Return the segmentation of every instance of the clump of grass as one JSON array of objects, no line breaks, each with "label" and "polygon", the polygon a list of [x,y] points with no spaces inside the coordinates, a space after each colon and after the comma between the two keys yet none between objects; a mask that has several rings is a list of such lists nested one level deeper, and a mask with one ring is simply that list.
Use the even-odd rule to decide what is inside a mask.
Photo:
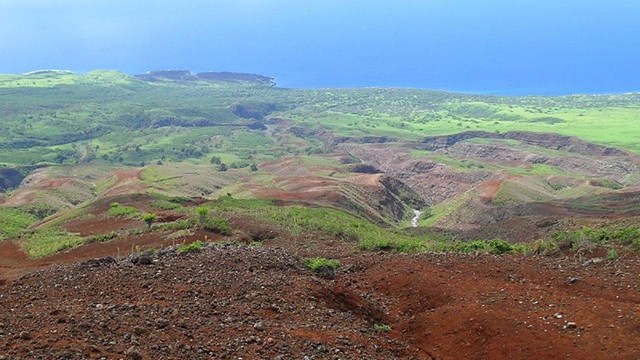
[{"label": "clump of grass", "polygon": [[193,220],[179,220],[171,222],[157,225],[164,229],[173,231],[186,230],[191,228],[195,225]]},{"label": "clump of grass", "polygon": [[619,257],[618,253],[616,249],[610,248],[607,252],[607,259],[610,260],[615,260],[619,258]]},{"label": "clump of grass", "polygon": [[206,218],[202,226],[205,230],[221,234],[227,236],[231,235],[232,231],[231,227],[229,223],[226,219],[218,218]]},{"label": "clump of grass", "polygon": [[204,243],[203,242],[198,240],[190,244],[187,244],[178,246],[177,251],[181,254],[185,254],[194,252],[198,252],[202,251],[204,247]]},{"label": "clump of grass", "polygon": [[16,237],[24,230],[32,224],[36,222],[37,218],[33,215],[19,208],[0,208],[0,241],[10,238]]},{"label": "clump of grass", "polygon": [[113,217],[135,217],[140,215],[140,211],[134,207],[128,206],[124,206],[116,202],[110,204],[110,208],[108,212],[108,216]]},{"label": "clump of grass", "polygon": [[99,234],[91,236],[86,239],[86,243],[99,242],[106,242],[111,240],[117,237],[118,233],[114,231],[111,232],[103,234]]},{"label": "clump of grass", "polygon": [[316,273],[320,273],[326,271],[334,271],[339,268],[341,264],[340,261],[334,259],[330,259],[319,257],[314,258],[306,259],[305,264],[312,272]]},{"label": "clump of grass", "polygon": [[76,234],[71,234],[59,229],[47,229],[45,230],[40,230],[27,235],[27,239],[21,245],[31,257],[39,258],[51,255],[63,250],[75,248],[83,244],[86,240]]},{"label": "clump of grass", "polygon": [[546,239],[539,239],[530,244],[528,253],[535,255],[548,255],[556,252],[559,248],[558,244],[555,241]]},{"label": "clump of grass", "polygon": [[391,325],[387,324],[374,324],[374,330],[377,332],[381,333],[385,333],[391,331],[392,329]]},{"label": "clump of grass", "polygon": [[490,240],[481,240],[466,242],[458,243],[452,246],[453,251],[468,253],[475,252],[487,252],[493,254],[499,255],[500,254],[509,253],[514,251],[514,245],[509,243],[504,240],[497,238]]},{"label": "clump of grass", "polygon": [[183,208],[183,206],[179,204],[169,200],[159,199],[161,200],[156,200],[150,203],[150,206],[155,209],[162,210],[178,210]]}]

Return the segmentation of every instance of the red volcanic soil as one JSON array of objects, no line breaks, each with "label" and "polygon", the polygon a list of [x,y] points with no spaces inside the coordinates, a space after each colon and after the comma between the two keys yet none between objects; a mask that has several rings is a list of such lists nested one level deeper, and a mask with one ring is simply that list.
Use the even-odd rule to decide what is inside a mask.
[{"label": "red volcanic soil", "polygon": [[[303,259],[282,248],[273,248],[265,247],[210,245],[201,253],[181,255],[170,248],[155,254],[151,265],[135,265],[128,259],[117,261],[110,258],[46,269],[5,284],[1,291],[0,353],[12,359],[33,358],[109,358],[192,359],[229,358],[264,359],[314,358],[423,359],[584,359],[639,359],[640,351],[636,341],[640,335],[640,258],[627,256],[615,261],[586,264],[575,258],[448,255],[345,254],[335,278],[320,278],[304,267]],[[389,324],[393,329],[387,333],[375,331],[375,324]],[[100,254],[95,249],[75,254]]]},{"label": "red volcanic soil", "polygon": [[279,184],[284,189],[256,189],[255,192],[258,197],[262,198],[275,199],[283,201],[317,203],[316,202],[334,203],[338,202],[342,197],[340,190],[340,185],[337,180],[331,179],[312,177],[299,177],[297,178],[277,178],[274,183]]},{"label": "red volcanic soil", "polygon": [[496,195],[499,190],[505,179],[495,179],[484,182],[478,188],[479,193],[479,197],[486,202],[490,202]]}]

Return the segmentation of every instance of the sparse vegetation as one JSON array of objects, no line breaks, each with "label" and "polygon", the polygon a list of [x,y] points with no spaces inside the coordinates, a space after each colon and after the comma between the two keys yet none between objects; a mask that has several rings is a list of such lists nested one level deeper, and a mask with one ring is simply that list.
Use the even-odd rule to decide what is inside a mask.
[{"label": "sparse vegetation", "polygon": [[186,230],[191,228],[195,226],[195,221],[187,220],[178,220],[176,221],[164,223],[157,225],[159,226],[163,229],[174,231]]},{"label": "sparse vegetation", "polygon": [[54,254],[60,251],[74,248],[79,246],[86,242],[87,240],[75,234],[69,233],[59,229],[45,229],[41,230],[38,230],[26,236],[26,240],[21,243],[22,246],[30,256],[36,258],[43,257]]},{"label": "sparse vegetation", "polygon": [[204,247],[204,243],[203,242],[198,240],[190,244],[186,244],[178,246],[177,251],[181,254],[185,254],[194,252],[198,252],[202,251]]},{"label": "sparse vegetation", "polygon": [[466,242],[461,242],[453,245],[452,248],[454,251],[467,253],[472,252],[486,252],[497,255],[512,252],[514,251],[514,245],[507,242],[501,239],[496,238],[488,241],[481,240]]},{"label": "sparse vegetation", "polygon": [[150,206],[156,209],[161,210],[174,210],[183,209],[182,205],[179,204],[175,202],[167,200],[156,200],[152,202],[151,202]]},{"label": "sparse vegetation", "polygon": [[6,208],[0,208],[0,241],[16,237],[29,226],[37,221],[37,218],[24,209],[12,207],[8,207]]},{"label": "sparse vegetation", "polygon": [[375,331],[380,333],[384,333],[388,332],[392,330],[392,328],[390,325],[386,324],[374,324],[374,329]]},{"label": "sparse vegetation", "polygon": [[224,235],[228,236],[232,234],[232,230],[230,224],[226,219],[218,218],[206,218],[202,226],[205,230]]},{"label": "sparse vegetation", "polygon": [[341,266],[340,261],[333,259],[328,259],[320,257],[310,258],[305,261],[306,266],[312,271],[316,273],[320,273],[327,270],[336,270]]},{"label": "sparse vegetation", "polygon": [[557,245],[574,250],[578,250],[585,247],[602,246],[609,244],[617,244],[629,247],[636,250],[640,250],[640,227],[627,227],[615,229],[605,228],[596,229],[585,227],[581,229],[570,231],[559,231],[553,234],[553,239]]},{"label": "sparse vegetation", "polygon": [[111,232],[103,234],[99,234],[91,236],[86,239],[86,243],[99,242],[106,242],[114,239],[118,237],[118,233],[114,231]]},{"label": "sparse vegetation", "polygon": [[140,215],[140,211],[133,207],[129,206],[125,206],[118,203],[112,203],[108,212],[109,217],[135,217]]}]

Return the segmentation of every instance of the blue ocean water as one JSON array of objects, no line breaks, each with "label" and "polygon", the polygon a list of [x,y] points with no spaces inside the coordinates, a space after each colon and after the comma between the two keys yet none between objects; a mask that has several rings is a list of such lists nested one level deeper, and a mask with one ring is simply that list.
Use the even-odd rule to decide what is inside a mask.
[{"label": "blue ocean water", "polygon": [[396,86],[511,95],[535,94],[612,93],[640,91],[640,1],[634,0],[351,0],[166,0],[144,1],[118,0],[1,0],[0,5],[0,72],[20,72],[50,68],[86,71],[93,69],[116,69],[133,74],[152,69],[179,69],[253,72],[276,77],[279,85],[289,87],[349,87]]}]

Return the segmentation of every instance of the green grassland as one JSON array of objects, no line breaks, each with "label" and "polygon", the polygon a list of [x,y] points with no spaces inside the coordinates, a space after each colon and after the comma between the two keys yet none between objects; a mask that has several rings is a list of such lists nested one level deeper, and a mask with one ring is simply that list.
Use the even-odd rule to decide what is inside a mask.
[{"label": "green grassland", "polygon": [[640,95],[575,96],[559,97],[496,97],[407,89],[346,89],[314,90],[284,89],[260,85],[206,82],[147,82],[114,71],[96,71],[86,74],[54,73],[0,76],[0,151],[2,162],[6,167],[24,164],[98,162],[131,165],[160,160],[168,160],[204,162],[214,153],[226,156],[225,161],[243,163],[270,159],[301,151],[295,147],[282,147],[263,131],[246,127],[255,119],[243,118],[233,112],[233,106],[239,104],[256,108],[269,103],[275,110],[273,115],[312,128],[324,128],[346,136],[387,136],[416,141],[425,136],[449,134],[467,130],[501,131],[524,130],[574,135],[593,142],[616,146],[640,153],[640,146],[633,134],[640,133]]}]

